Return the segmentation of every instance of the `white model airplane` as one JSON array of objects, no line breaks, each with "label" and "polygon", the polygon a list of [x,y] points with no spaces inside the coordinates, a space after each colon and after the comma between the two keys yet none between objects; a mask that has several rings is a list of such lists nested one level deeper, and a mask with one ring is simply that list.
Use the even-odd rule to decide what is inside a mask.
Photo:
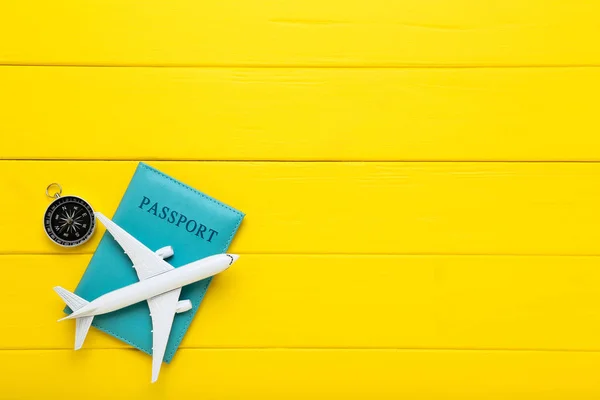
[{"label": "white model airplane", "polygon": [[163,260],[173,255],[173,251],[170,245],[155,252],[149,249],[112,221],[97,211],[96,216],[104,225],[131,260],[136,271],[140,281],[105,294],[89,302],[59,286],[53,288],[74,313],[58,321],[76,318],[75,351],[81,348],[93,320],[94,316],[111,312],[145,300],[148,301],[153,327],[152,382],[157,381],[169,337],[175,313],[185,312],[192,308],[191,300],[179,300],[181,287],[215,275],[225,270],[239,258],[235,254],[220,254],[207,257],[176,268]]}]

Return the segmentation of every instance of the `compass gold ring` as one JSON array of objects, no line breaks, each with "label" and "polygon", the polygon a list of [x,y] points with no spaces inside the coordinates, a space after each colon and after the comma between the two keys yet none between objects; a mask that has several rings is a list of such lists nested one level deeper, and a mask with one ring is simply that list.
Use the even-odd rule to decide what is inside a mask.
[{"label": "compass gold ring", "polygon": [[[59,198],[62,193],[62,188],[60,184],[56,183],[52,183],[46,187],[46,196],[50,197],[51,198]],[[54,194],[50,194],[50,191],[54,192]],[[50,189],[55,188],[55,191]]]}]

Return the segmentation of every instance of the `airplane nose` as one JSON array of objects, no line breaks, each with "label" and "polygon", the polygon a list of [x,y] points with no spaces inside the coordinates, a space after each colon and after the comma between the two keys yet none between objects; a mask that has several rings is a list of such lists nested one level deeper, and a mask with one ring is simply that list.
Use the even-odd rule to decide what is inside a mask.
[{"label": "airplane nose", "polygon": [[231,258],[230,264],[228,265],[232,265],[239,257],[239,255],[233,254],[227,254],[227,256]]}]

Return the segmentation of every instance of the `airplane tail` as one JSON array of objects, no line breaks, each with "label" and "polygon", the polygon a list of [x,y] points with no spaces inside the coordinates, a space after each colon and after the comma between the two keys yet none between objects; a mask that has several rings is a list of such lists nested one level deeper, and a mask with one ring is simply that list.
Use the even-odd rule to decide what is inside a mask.
[{"label": "airplane tail", "polygon": [[[54,290],[62,299],[67,305],[74,312],[86,305],[89,302],[78,296],[59,286],[55,286]],[[77,350],[81,348],[86,337],[94,317],[90,316],[88,317],[82,317],[76,318],[76,325],[75,344],[74,349]],[[70,317],[65,317],[60,320],[68,319]]]}]

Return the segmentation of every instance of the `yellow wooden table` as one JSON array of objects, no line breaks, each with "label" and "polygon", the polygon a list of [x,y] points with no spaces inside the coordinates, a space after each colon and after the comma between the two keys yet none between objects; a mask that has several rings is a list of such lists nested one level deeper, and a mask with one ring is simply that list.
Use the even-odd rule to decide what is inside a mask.
[{"label": "yellow wooden table", "polygon": [[[0,399],[82,398],[177,399],[403,398],[408,399],[596,399],[600,397],[600,163],[598,96],[600,89],[600,3],[588,0],[474,1],[465,0],[251,1],[215,0],[0,0],[0,258],[3,274],[0,295]],[[83,350],[72,351],[74,325],[57,323],[63,304],[51,289],[56,283],[74,289],[103,232],[102,228],[87,245],[67,251],[55,246],[46,238],[40,222],[48,201],[43,192],[49,182],[60,182],[68,193],[80,195],[108,215],[112,215],[140,159],[248,213],[230,250],[242,255],[235,267],[216,277],[172,364],[164,366],[158,384],[149,384],[150,357],[92,329]]]}]

